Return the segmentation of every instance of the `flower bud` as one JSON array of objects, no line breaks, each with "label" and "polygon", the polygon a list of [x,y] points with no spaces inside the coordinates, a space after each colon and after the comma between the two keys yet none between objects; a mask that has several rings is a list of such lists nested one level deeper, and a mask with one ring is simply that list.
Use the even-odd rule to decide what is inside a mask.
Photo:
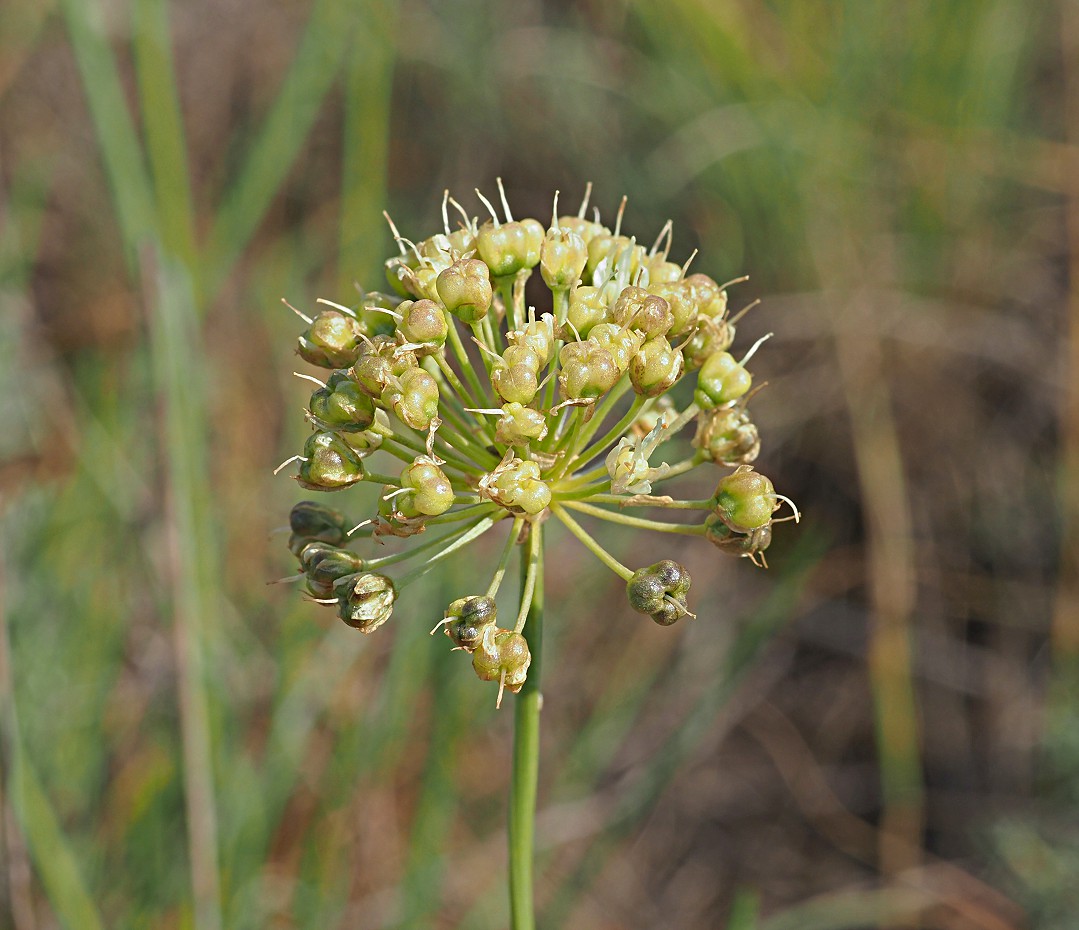
[{"label": "flower bud", "polygon": [[499,225],[489,222],[480,227],[476,239],[476,245],[479,256],[489,266],[491,277],[504,277],[514,275],[519,271],[535,267],[539,262],[545,232],[542,224],[532,218],[519,221],[510,221]]},{"label": "flower bud", "polygon": [[730,402],[746,394],[752,384],[752,377],[746,369],[727,352],[719,352],[710,356],[700,370],[694,400],[705,411]]},{"label": "flower bud", "polygon": [[299,556],[301,568],[306,576],[308,590],[317,598],[327,598],[333,595],[333,585],[339,578],[362,571],[365,562],[357,553],[321,542],[313,542],[305,546]]},{"label": "flower bud", "polygon": [[613,319],[619,326],[634,329],[648,339],[664,335],[670,330],[674,322],[674,316],[666,300],[649,292],[642,288],[630,286],[623,289],[612,310]]},{"label": "flower bud", "polygon": [[449,510],[454,501],[454,491],[448,478],[435,462],[422,455],[402,470],[400,478],[402,488],[413,488],[412,494],[401,495],[398,499],[398,507],[404,510],[406,505],[416,514],[406,512],[406,516],[436,516]]},{"label": "flower bud", "polygon": [[358,573],[341,577],[333,585],[333,591],[338,600],[338,614],[345,623],[365,633],[369,633],[381,626],[391,615],[397,593],[392,581],[384,575],[373,573]]},{"label": "flower bud", "polygon": [[733,532],[746,533],[759,528],[769,523],[774,512],[780,505],[772,483],[767,477],[753,470],[752,466],[742,464],[731,474],[721,479],[712,498],[715,513]]},{"label": "flower bud", "polygon": [[514,693],[519,692],[526,679],[531,657],[527,642],[522,635],[512,630],[500,629],[490,624],[483,629],[480,640],[473,653],[473,667],[479,679],[489,681],[500,681],[504,678],[504,686]]},{"label": "flower bud", "polygon": [[470,596],[454,600],[445,611],[443,624],[445,632],[456,646],[471,652],[478,646],[485,630],[495,625],[497,612],[494,599],[486,596]]},{"label": "flower bud", "polygon": [[654,397],[664,393],[677,382],[683,372],[684,362],[681,353],[672,347],[664,336],[660,335],[645,342],[631,360],[629,367],[630,380],[636,393],[646,397]]},{"label": "flower bud", "polygon": [[740,405],[729,408],[718,408],[699,414],[697,431],[693,441],[693,446],[703,451],[713,463],[732,466],[751,463],[757,458],[760,448],[760,440],[757,427],[750,419],[747,411]]},{"label": "flower bud", "polygon": [[328,309],[319,313],[299,338],[297,352],[306,362],[329,369],[346,368],[354,363],[360,353],[364,334],[364,326],[356,316],[332,309]]},{"label": "flower bud", "polygon": [[437,382],[424,368],[408,368],[401,376],[387,386],[381,397],[382,405],[390,409],[404,423],[413,429],[423,432],[427,431],[432,421],[438,416],[439,392]]},{"label": "flower bud", "polygon": [[589,286],[580,286],[571,293],[567,320],[581,337],[587,337],[593,327],[600,323],[611,322],[612,320],[606,301],[600,288]]},{"label": "flower bud", "polygon": [[374,421],[374,404],[372,398],[367,394],[343,371],[335,371],[330,377],[325,388],[320,388],[313,393],[309,405],[309,411],[319,424],[329,429],[350,432],[358,432],[368,429]]},{"label": "flower bud", "polygon": [[363,479],[364,467],[360,456],[332,431],[316,431],[305,441],[303,456],[296,479],[303,488],[311,490],[333,491],[348,487]]},{"label": "flower bud", "polygon": [[543,440],[548,432],[547,420],[542,411],[527,407],[518,402],[511,402],[503,405],[503,413],[497,422],[495,430],[495,441],[502,444],[518,446]]},{"label": "flower bud", "polygon": [[425,346],[425,352],[435,351],[444,344],[448,335],[448,323],[442,307],[433,300],[423,299],[412,302],[407,301],[401,304],[398,310],[402,318],[396,329],[408,343]]},{"label": "flower bud", "polygon": [[664,560],[635,572],[627,585],[627,593],[631,606],[639,612],[650,614],[657,624],[670,625],[689,612],[684,601],[692,582],[688,570],[683,566],[671,560]]},{"label": "flower bud", "polygon": [[582,238],[573,232],[560,229],[550,229],[542,241],[540,262],[541,276],[550,291],[567,290],[573,287],[579,281],[587,263],[588,256],[587,245]]},{"label": "flower bud", "polygon": [[488,267],[483,261],[474,258],[458,260],[438,275],[437,288],[439,297],[448,310],[464,323],[471,324],[484,318],[490,309],[493,297],[493,292]]},{"label": "flower bud", "polygon": [[346,540],[349,520],[337,510],[313,501],[301,501],[292,508],[289,518],[291,534],[288,545],[293,554],[299,556],[305,546],[312,542],[321,542],[336,546]]},{"label": "flower bud", "polygon": [[610,352],[591,339],[581,342],[571,342],[563,346],[559,356],[561,368],[557,379],[563,395],[567,399],[598,398],[611,389],[619,379],[621,371]]}]

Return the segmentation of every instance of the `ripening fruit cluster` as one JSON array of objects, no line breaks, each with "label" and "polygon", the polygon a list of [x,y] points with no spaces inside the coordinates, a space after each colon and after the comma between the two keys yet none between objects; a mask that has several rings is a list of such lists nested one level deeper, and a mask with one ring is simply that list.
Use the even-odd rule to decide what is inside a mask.
[{"label": "ripening fruit cluster", "polygon": [[[367,633],[386,622],[401,589],[504,520],[511,524],[503,557],[487,592],[454,600],[439,623],[457,648],[471,655],[476,675],[516,692],[525,681],[530,659],[524,628],[529,587],[512,626],[498,627],[495,598],[514,546],[537,547],[541,521],[552,515],[626,582],[629,605],[665,626],[688,614],[689,572],[669,559],[634,572],[619,563],[576,521],[579,516],[633,527],[702,536],[722,551],[762,564],[784,499],[752,465],[761,449],[758,431],[747,409],[754,379],[746,365],[763,340],[738,357],[732,351],[738,318],[729,315],[726,286],[669,259],[672,237],[669,221],[649,249],[621,231],[625,198],[612,230],[588,212],[588,191],[576,215],[558,216],[556,199],[550,223],[513,217],[500,182],[502,214],[477,191],[491,218],[480,223],[447,194],[443,199],[443,231],[413,243],[392,229],[399,252],[385,262],[390,292],[363,292],[349,305],[323,300],[298,340],[298,355],[329,374],[299,376],[316,383],[305,412],[312,429],[299,455],[296,481],[308,491],[338,491],[366,481],[382,488],[357,525],[333,508],[305,500],[292,510],[290,544],[312,599],[335,607],[343,621]],[[726,468],[711,498],[696,502],[652,493],[655,485],[701,466]],[[347,547],[357,540],[390,537],[411,538],[402,551],[367,559]],[[630,508],[696,510],[703,514],[696,526],[629,515]],[[659,448],[693,424],[689,454],[672,465],[659,461]],[[524,285],[537,271],[551,297],[548,306],[527,305]],[[668,393],[684,378],[692,379],[692,400],[679,411]],[[385,475],[371,469],[371,455],[397,465]],[[385,569],[408,562],[412,570],[391,580]],[[462,217],[455,230],[449,223],[450,204]]]}]

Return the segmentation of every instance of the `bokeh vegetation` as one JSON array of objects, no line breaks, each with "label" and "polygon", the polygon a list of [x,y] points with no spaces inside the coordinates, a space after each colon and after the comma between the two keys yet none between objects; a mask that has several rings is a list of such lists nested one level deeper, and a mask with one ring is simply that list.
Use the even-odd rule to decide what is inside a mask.
[{"label": "bokeh vegetation", "polygon": [[[606,218],[626,191],[634,231],[675,219],[675,259],[700,247],[718,281],[749,273],[744,343],[775,330],[754,371],[773,385],[754,402],[770,475],[801,504],[803,525],[774,544],[767,573],[694,546],[669,549],[692,570],[699,622],[663,630],[629,611],[617,579],[550,546],[538,894],[541,927],[816,928],[918,926],[947,930],[1076,927],[1079,646],[1079,390],[1072,325],[1079,317],[1079,14],[1073,3],[702,0],[577,4],[344,0],[260,4],[9,0],[0,10],[0,924],[17,928],[499,927],[506,925],[504,825],[511,719],[426,631],[467,585],[470,565],[454,565],[409,602],[431,604],[364,639],[269,581],[292,571],[278,527],[298,490],[270,469],[301,444],[303,390],[291,376],[297,320],[280,306],[379,286],[392,243],[379,214],[387,207],[404,234],[436,228],[443,187],[462,194],[504,176],[515,210],[546,218],[553,187],[574,199],[591,179]],[[652,563],[655,541],[630,534],[607,539],[629,564]]]}]

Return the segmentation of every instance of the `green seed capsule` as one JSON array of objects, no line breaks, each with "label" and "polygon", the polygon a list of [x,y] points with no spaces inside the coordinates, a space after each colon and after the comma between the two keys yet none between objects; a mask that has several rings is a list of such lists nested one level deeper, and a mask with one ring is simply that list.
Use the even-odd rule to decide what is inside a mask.
[{"label": "green seed capsule", "polygon": [[664,393],[678,381],[684,369],[684,362],[681,353],[672,347],[664,336],[657,336],[644,343],[633,357],[629,366],[629,376],[635,392],[645,397],[654,397]]},{"label": "green seed capsule", "polygon": [[673,326],[674,316],[666,300],[642,288],[630,286],[623,289],[612,310],[613,319],[619,326],[637,331],[646,339],[665,335]]},{"label": "green seed capsule", "polygon": [[525,406],[517,401],[502,405],[503,414],[497,422],[495,432],[495,441],[502,444],[520,446],[528,443],[541,441],[546,437],[548,430],[547,420],[542,411]]},{"label": "green seed capsule", "polygon": [[291,533],[288,546],[295,556],[299,556],[306,545],[314,542],[321,542],[336,546],[341,544],[347,537],[347,531],[350,525],[348,519],[337,510],[313,501],[300,501],[290,511],[289,522]]},{"label": "green seed capsule", "polygon": [[560,229],[553,229],[548,231],[542,242],[540,262],[541,275],[548,288],[553,291],[568,290],[579,282],[587,263],[588,255],[587,245],[583,239],[573,232]]},{"label": "green seed capsule", "polygon": [[590,221],[582,217],[567,215],[558,218],[558,228],[576,234],[587,244],[597,235],[609,235],[611,230],[599,223]]},{"label": "green seed capsule", "polygon": [[709,276],[699,273],[690,276],[684,280],[694,289],[698,307],[698,311],[701,316],[718,320],[724,318],[727,312],[727,293]]},{"label": "green seed capsule", "polygon": [[582,338],[586,338],[594,326],[612,321],[606,300],[601,289],[593,286],[580,286],[571,293],[567,321]]},{"label": "green seed capsule", "polygon": [[499,224],[489,222],[480,227],[476,239],[476,245],[480,258],[489,266],[491,277],[505,277],[513,275],[522,270],[534,268],[539,262],[545,231],[542,224],[532,218]]},{"label": "green seed capsule", "polygon": [[688,613],[685,598],[691,586],[691,580],[688,570],[683,566],[671,560],[664,560],[635,572],[627,584],[627,595],[634,610],[651,615],[654,621],[661,625],[669,625]]},{"label": "green seed capsule", "polygon": [[672,320],[668,336],[679,335],[688,331],[697,319],[698,311],[696,293],[692,285],[683,280],[668,282],[652,282],[647,289],[648,293],[664,299],[667,303],[672,315]]},{"label": "green seed capsule", "polygon": [[439,297],[449,312],[467,324],[477,322],[485,317],[489,311],[493,300],[493,291],[488,267],[482,260],[474,259],[460,259],[438,275],[436,284]]},{"label": "green seed capsule", "polygon": [[354,485],[364,477],[364,468],[361,458],[335,433],[327,431],[317,431],[306,439],[303,451],[304,460],[300,464],[297,480],[302,487],[310,490],[333,491]]},{"label": "green seed capsule", "polygon": [[439,402],[439,391],[437,383],[431,375],[421,368],[409,368],[384,390],[381,400],[383,406],[391,410],[406,425],[418,431],[427,431],[432,421],[437,417]]},{"label": "green seed capsule", "polygon": [[718,352],[709,357],[700,370],[694,400],[702,409],[706,410],[726,404],[746,394],[752,383],[752,377],[746,369],[727,352]]},{"label": "green seed capsule", "polygon": [[309,405],[309,411],[319,424],[329,429],[350,432],[358,432],[368,429],[374,421],[375,408],[372,398],[367,394],[343,371],[335,371],[330,377],[325,388],[320,388],[313,393]]},{"label": "green seed capsule", "polygon": [[315,597],[328,598],[333,594],[333,585],[339,578],[362,571],[365,562],[357,553],[321,542],[311,542],[300,553],[300,566],[306,577],[307,588]]},{"label": "green seed capsule", "polygon": [[479,645],[484,631],[496,623],[497,615],[496,605],[493,598],[485,596],[470,596],[454,600],[445,611],[443,626],[446,634],[456,646],[471,652]]},{"label": "green seed capsule", "polygon": [[592,328],[588,340],[609,351],[620,372],[623,373],[628,369],[630,361],[637,352],[643,341],[642,335],[630,328],[625,328],[614,323],[602,323]]},{"label": "green seed capsule", "polygon": [[408,343],[423,346],[425,353],[433,352],[445,344],[448,334],[448,323],[442,307],[433,300],[423,299],[404,303],[397,309],[402,318],[396,329]]},{"label": "green seed capsule", "polygon": [[702,411],[698,419],[698,428],[692,444],[705,453],[713,463],[733,466],[752,463],[760,452],[760,441],[758,429],[742,405],[729,408],[717,408],[710,411]]},{"label": "green seed capsule", "polygon": [[338,600],[338,614],[345,623],[365,633],[370,633],[388,620],[392,612],[397,593],[392,581],[384,575],[373,573],[359,573],[342,577],[333,584],[333,591]]},{"label": "green seed capsule", "polygon": [[561,368],[558,380],[563,396],[570,399],[592,399],[600,397],[615,385],[622,373],[611,353],[593,340],[568,343],[562,348],[559,356]]},{"label": "green seed capsule", "polygon": [[478,644],[473,653],[473,667],[479,679],[489,681],[501,681],[504,675],[505,688],[515,693],[519,692],[526,679],[531,657],[527,642],[522,635],[512,630],[503,630],[492,625],[484,628]]},{"label": "green seed capsule", "polygon": [[330,369],[345,368],[353,364],[360,354],[365,333],[363,324],[357,317],[337,310],[327,309],[318,314],[298,340],[297,352],[303,359],[311,364]]},{"label": "green seed capsule", "polygon": [[454,503],[454,491],[449,480],[443,471],[431,460],[425,457],[419,457],[411,464],[403,469],[400,476],[401,488],[411,488],[413,493],[400,496],[398,506],[403,508],[405,501],[416,511],[415,515],[434,516],[447,512]]},{"label": "green seed capsule", "polygon": [[712,499],[715,514],[732,530],[739,533],[746,533],[768,524],[780,505],[772,483],[767,477],[753,470],[752,466],[744,465],[719,481]]}]

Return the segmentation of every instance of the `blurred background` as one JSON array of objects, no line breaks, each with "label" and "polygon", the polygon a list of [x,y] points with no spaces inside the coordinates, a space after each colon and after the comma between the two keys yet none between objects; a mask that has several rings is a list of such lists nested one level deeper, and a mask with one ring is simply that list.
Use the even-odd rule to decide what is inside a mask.
[{"label": "blurred background", "polygon": [[[697,620],[663,630],[627,610],[620,582],[554,529],[549,566],[537,892],[541,927],[580,928],[1075,930],[1079,916],[1079,438],[1079,16],[1079,5],[1012,0],[769,0],[562,3],[407,0],[187,0],[6,0],[0,21],[0,927],[31,928],[497,928],[506,926],[504,825],[513,717],[429,629],[449,600],[488,580],[497,540],[408,592],[388,626],[363,638],[274,580],[295,570],[277,528],[303,493],[272,468],[301,447],[306,390],[292,375],[299,321],[281,306],[384,287],[381,262],[394,251],[381,210],[416,240],[438,231],[444,187],[479,213],[472,190],[504,177],[515,213],[548,218],[553,189],[574,205],[590,179],[605,221],[629,194],[624,230],[649,243],[667,217],[675,222],[673,257],[721,280],[748,273],[732,305],[763,299],[738,330],[740,346],[774,330],[753,371],[770,385],[753,404],[764,442],[758,466],[803,508],[803,523],[777,531],[766,572],[697,543],[662,547],[692,569]],[[629,565],[655,561],[655,539],[613,532],[603,541]]]}]

